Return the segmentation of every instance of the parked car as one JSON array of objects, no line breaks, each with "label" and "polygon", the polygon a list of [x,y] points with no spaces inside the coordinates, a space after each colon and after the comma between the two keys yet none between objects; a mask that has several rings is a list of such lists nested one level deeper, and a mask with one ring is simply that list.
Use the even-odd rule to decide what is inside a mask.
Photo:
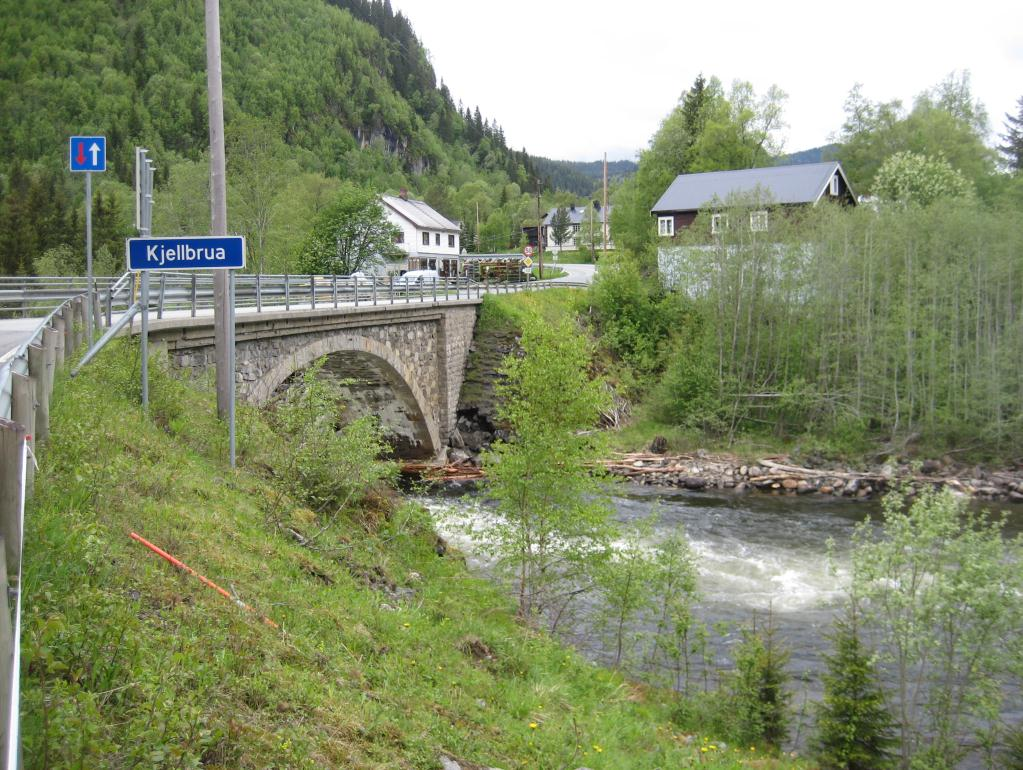
[{"label": "parked car", "polygon": [[424,269],[426,270],[412,270],[407,272],[395,279],[395,286],[410,287],[414,286],[429,285],[439,281],[440,277],[437,270]]}]

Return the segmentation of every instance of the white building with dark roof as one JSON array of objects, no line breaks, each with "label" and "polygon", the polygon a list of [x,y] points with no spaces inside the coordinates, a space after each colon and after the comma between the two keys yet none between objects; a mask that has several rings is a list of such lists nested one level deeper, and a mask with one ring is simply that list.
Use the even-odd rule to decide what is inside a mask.
[{"label": "white building with dark roof", "polygon": [[408,269],[436,269],[443,276],[457,274],[460,248],[460,225],[445,217],[423,201],[408,198],[407,192],[403,190],[398,196],[382,195],[381,202],[388,220],[402,231],[396,239],[396,245],[408,254]]},{"label": "white building with dark roof", "polygon": [[[554,238],[552,223],[558,208],[550,208],[543,220],[543,236],[545,249],[553,253],[578,249],[581,243],[590,241],[602,246],[603,236],[602,229],[605,225],[605,216],[609,220],[613,206],[609,205],[606,210],[588,203],[566,205],[569,228],[564,241],[559,248]],[[614,245],[608,228],[607,243],[609,249],[613,249]],[[591,228],[593,236],[589,238]]]}]

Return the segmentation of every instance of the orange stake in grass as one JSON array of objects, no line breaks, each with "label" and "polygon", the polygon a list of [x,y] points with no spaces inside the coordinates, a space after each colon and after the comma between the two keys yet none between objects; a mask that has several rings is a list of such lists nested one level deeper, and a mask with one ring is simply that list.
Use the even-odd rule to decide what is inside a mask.
[{"label": "orange stake in grass", "polygon": [[[135,532],[130,532],[129,536],[149,549],[176,567],[192,575],[205,585],[215,590],[223,596],[245,610],[258,614],[255,610],[209,579],[199,573],[175,557],[143,538]],[[263,622],[274,629],[280,628],[277,623],[265,616],[260,616]]]}]

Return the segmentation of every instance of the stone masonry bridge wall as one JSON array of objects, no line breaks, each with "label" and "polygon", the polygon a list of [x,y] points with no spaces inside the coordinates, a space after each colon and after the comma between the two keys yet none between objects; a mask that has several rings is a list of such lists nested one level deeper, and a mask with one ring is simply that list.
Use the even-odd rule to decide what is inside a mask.
[{"label": "stone masonry bridge wall", "polygon": [[[380,387],[391,390],[411,422],[415,424],[423,454],[436,454],[442,449],[455,425],[459,394],[473,333],[479,299],[456,302],[430,303],[264,313],[244,313],[236,316],[236,380],[239,397],[258,405],[266,402],[288,377],[327,355],[335,372],[346,377],[345,361],[351,362],[351,377],[363,376],[370,360]],[[177,318],[151,322],[150,333],[154,342],[165,345],[173,366],[201,375],[215,363],[213,324],[211,318]]]}]

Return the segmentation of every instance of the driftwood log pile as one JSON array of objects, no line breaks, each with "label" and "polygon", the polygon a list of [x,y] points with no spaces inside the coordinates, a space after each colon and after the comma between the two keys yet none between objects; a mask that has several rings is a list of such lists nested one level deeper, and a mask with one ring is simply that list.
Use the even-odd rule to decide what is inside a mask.
[{"label": "driftwood log pile", "polygon": [[714,489],[757,490],[773,494],[801,495],[816,494],[859,499],[870,498],[901,483],[917,489],[927,486],[949,488],[959,493],[987,500],[1023,503],[1023,474],[1011,471],[990,472],[975,468],[971,470],[948,468],[934,461],[926,462],[918,469],[907,465],[887,466],[868,472],[858,472],[828,468],[808,468],[790,464],[787,457],[777,455],[746,464],[732,455],[697,452],[691,454],[665,455],[644,452],[623,454],[602,463],[609,473],[643,484],[681,487],[692,490]]},{"label": "driftwood log pile", "polygon": [[400,467],[401,473],[404,475],[417,477],[427,481],[440,483],[474,481],[484,478],[484,472],[478,467],[467,462],[445,464],[441,465],[423,462],[405,462]]}]

